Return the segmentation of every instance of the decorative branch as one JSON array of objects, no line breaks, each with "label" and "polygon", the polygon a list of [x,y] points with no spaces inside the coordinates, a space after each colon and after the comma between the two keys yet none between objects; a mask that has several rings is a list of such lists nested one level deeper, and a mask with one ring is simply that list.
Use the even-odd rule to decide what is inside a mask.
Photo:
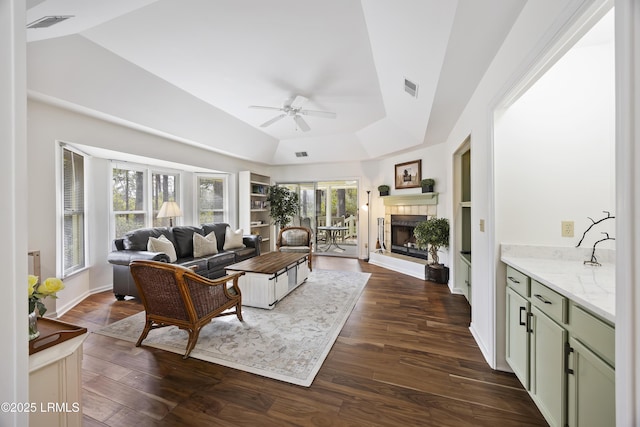
[{"label": "decorative branch", "polygon": [[[602,212],[607,214],[607,217],[601,219],[595,222],[592,218],[588,217],[586,217],[592,221],[592,223],[583,234],[582,238],[580,240],[576,246],[576,248],[580,246],[584,239],[586,235],[591,229],[594,226],[606,220],[615,218],[615,216],[611,216],[609,211],[604,211]],[[595,244],[594,247],[595,249]]]},{"label": "decorative branch", "polygon": [[591,259],[588,261],[584,261],[584,265],[585,264],[596,266],[601,266],[601,265],[597,260],[595,253],[596,247],[598,243],[609,240],[615,240],[615,238],[611,238],[607,232],[603,232],[601,233],[606,235],[606,238],[596,241],[594,244],[591,256]]}]

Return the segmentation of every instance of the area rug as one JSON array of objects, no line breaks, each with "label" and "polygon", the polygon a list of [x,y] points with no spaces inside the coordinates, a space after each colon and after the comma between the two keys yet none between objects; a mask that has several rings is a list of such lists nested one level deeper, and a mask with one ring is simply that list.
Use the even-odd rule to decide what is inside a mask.
[{"label": "area rug", "polygon": [[[244,322],[240,322],[235,315],[216,318],[202,329],[197,344],[189,357],[214,363],[306,387],[310,386],[354,307],[370,276],[366,273],[323,270],[314,270],[306,282],[280,301],[273,310],[268,310],[243,306],[242,310]],[[141,345],[154,347],[184,355],[188,336],[187,332],[174,327],[167,327],[151,331]],[[145,313],[141,312],[96,331],[96,333],[136,343],[144,327]]]}]

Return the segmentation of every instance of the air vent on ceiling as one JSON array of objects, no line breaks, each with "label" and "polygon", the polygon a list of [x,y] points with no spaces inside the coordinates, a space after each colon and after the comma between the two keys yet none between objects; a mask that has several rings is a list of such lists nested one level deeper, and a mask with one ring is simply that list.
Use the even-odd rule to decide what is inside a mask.
[{"label": "air vent on ceiling", "polygon": [[308,157],[308,153],[305,151],[300,151],[302,152],[297,152],[295,153],[296,157],[300,158],[301,157]]},{"label": "air vent on ceiling", "polygon": [[27,29],[42,28],[46,28],[73,17],[72,15],[67,15],[65,16],[46,16],[34,21],[27,25]]},{"label": "air vent on ceiling", "polygon": [[405,78],[404,81],[404,88],[405,92],[411,95],[412,97],[417,98],[418,88],[418,84],[411,81]]}]

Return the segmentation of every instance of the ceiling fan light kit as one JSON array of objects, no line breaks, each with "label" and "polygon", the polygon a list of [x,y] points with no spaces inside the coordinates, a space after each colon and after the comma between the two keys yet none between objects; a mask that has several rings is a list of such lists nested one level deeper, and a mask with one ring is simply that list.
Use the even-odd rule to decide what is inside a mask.
[{"label": "ceiling fan light kit", "polygon": [[297,95],[290,101],[286,101],[282,107],[261,106],[255,105],[249,106],[249,108],[281,111],[282,113],[261,124],[260,127],[267,127],[287,116],[291,116],[299,129],[305,132],[309,131],[310,127],[306,121],[300,116],[309,116],[335,119],[337,116],[335,112],[331,112],[314,110],[306,110],[301,108],[308,100],[305,96]]}]

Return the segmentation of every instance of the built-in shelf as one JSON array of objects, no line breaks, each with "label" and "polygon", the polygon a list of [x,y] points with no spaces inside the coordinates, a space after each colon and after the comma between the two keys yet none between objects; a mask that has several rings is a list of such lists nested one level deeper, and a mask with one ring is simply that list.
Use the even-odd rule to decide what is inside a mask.
[{"label": "built-in shelf", "polygon": [[438,192],[433,192],[431,193],[425,193],[405,195],[401,195],[383,196],[382,198],[385,206],[412,205],[437,205],[438,201]]},{"label": "built-in shelf", "polygon": [[247,171],[240,171],[238,185],[239,189],[239,223],[241,228],[261,237],[261,243],[260,248],[262,254],[271,251],[270,239],[272,231],[271,219],[266,205],[266,201],[270,180],[268,176],[261,175]]}]

